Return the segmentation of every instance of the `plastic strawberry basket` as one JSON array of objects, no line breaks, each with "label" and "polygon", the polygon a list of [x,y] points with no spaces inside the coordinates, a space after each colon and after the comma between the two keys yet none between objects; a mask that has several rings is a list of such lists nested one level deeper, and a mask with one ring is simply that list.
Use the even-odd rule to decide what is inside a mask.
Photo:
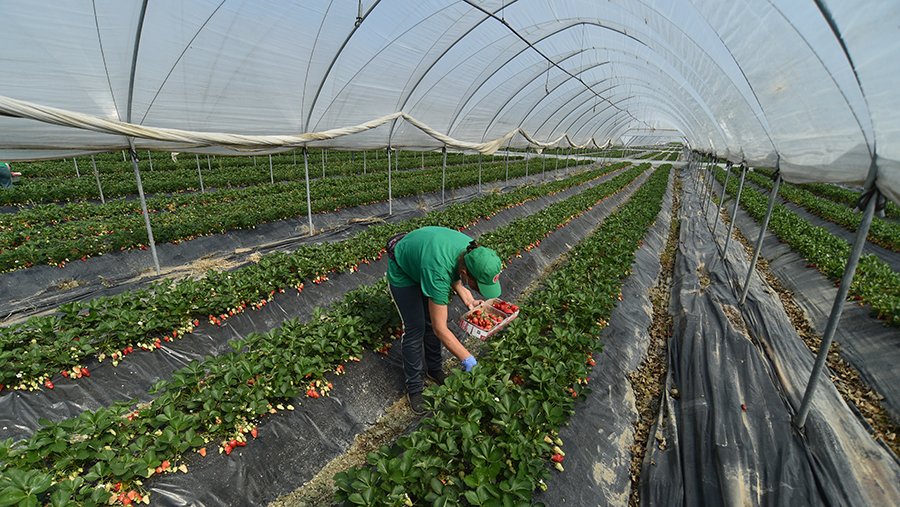
[{"label": "plastic strawberry basket", "polygon": [[[485,301],[480,305],[462,315],[459,322],[460,327],[467,333],[482,340],[486,340],[504,328],[519,315],[518,309],[511,313],[507,313],[498,309],[493,306],[495,302],[503,302],[498,298],[493,298]],[[469,318],[478,315],[480,311],[481,316],[495,316],[502,319],[488,329],[470,322]]]}]

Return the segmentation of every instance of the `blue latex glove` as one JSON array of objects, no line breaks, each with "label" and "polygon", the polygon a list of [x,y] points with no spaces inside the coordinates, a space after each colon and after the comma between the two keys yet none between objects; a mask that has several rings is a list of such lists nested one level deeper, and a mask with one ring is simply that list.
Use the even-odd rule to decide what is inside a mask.
[{"label": "blue latex glove", "polygon": [[475,357],[471,355],[462,361],[462,365],[465,371],[466,372],[470,372],[477,364]]}]

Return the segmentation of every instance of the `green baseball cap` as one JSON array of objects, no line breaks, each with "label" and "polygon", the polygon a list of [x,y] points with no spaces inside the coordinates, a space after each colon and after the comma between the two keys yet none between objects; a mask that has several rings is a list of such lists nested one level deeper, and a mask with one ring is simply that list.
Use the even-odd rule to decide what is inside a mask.
[{"label": "green baseball cap", "polygon": [[502,265],[499,257],[495,251],[486,247],[480,246],[465,255],[464,259],[467,270],[470,274],[478,282],[478,291],[486,298],[495,298],[500,296],[501,292],[501,288],[499,282],[499,276]]}]

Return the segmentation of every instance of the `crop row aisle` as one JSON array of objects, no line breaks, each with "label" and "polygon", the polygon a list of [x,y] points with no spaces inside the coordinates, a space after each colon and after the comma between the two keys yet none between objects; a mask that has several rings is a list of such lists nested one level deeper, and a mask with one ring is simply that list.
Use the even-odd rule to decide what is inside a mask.
[{"label": "crop row aisle", "polygon": [[[235,415],[234,408],[227,409],[223,407],[243,406],[246,400],[228,398],[221,400],[222,392],[217,390],[216,385],[231,386],[225,388],[227,392],[234,387],[234,380],[243,378],[249,375],[252,381],[248,381],[249,385],[244,387],[241,391],[248,390],[262,394],[261,389],[268,385],[267,381],[253,374],[261,366],[265,372],[267,367],[255,360],[248,362],[235,363],[234,366],[229,366],[233,360],[230,355],[224,355],[214,360],[215,367],[192,364],[175,375],[172,380],[157,387],[163,390],[166,394],[162,397],[155,398],[150,405],[139,405],[136,411],[130,403],[119,404],[109,409],[100,409],[94,416],[90,413],[84,413],[78,418],[60,423],[57,428],[67,427],[71,429],[78,428],[87,428],[76,430],[80,432],[106,431],[93,428],[94,422],[98,420],[104,421],[103,425],[115,424],[117,428],[116,433],[118,440],[124,439],[133,442],[129,445],[140,445],[147,446],[149,442],[141,443],[141,439],[134,440],[136,431],[140,434],[140,429],[150,421],[154,421],[153,426],[159,426],[159,431],[165,430],[164,435],[173,427],[169,425],[159,425],[159,420],[166,421],[180,421],[171,425],[177,425],[180,429],[179,433],[184,433],[185,428],[190,428],[190,435],[197,435],[186,441],[177,439],[173,441],[175,434],[156,441],[150,448],[156,448],[156,452],[148,452],[151,457],[167,451],[171,453],[173,448],[179,453],[190,447],[194,447],[198,445],[195,440],[207,431],[211,431],[214,434],[228,432],[228,428],[232,426],[234,419],[229,416],[223,421],[213,423],[209,422],[210,406],[205,409],[206,416],[200,419],[178,411],[172,412],[172,407],[189,403],[184,407],[190,407],[193,399],[207,399],[207,403],[215,399],[216,406],[222,404],[224,406],[211,413],[214,420],[216,412]],[[604,190],[601,184],[594,189],[590,189],[574,196],[553,206],[547,207],[535,215],[526,217],[506,227],[508,240],[500,243],[520,249],[524,251],[530,248],[535,242],[539,242],[543,235],[530,237],[542,229],[531,227],[524,227],[518,222],[535,218],[534,224],[543,227],[549,227],[549,232],[566,223],[571,212],[582,213],[578,211],[592,204],[598,199],[620,188],[624,184],[642,172],[644,172],[644,168],[636,168],[628,174],[623,173],[616,179],[609,180],[608,190]],[[275,346],[277,350],[283,351],[277,355],[281,356],[290,350],[277,348],[275,336],[285,336],[279,340],[290,340],[295,333],[307,334],[304,339],[291,346],[310,347],[319,347],[323,344],[316,345],[316,337],[335,336],[333,332],[327,329],[340,328],[353,323],[353,317],[348,322],[346,317],[341,317],[334,321],[329,320],[320,322],[318,318],[313,318],[306,327],[313,326],[307,330],[301,325],[294,323],[280,331],[276,330],[277,335],[269,338],[251,333],[241,340],[232,340],[230,344],[236,351],[244,347],[249,347],[248,353],[254,353],[258,345],[264,348],[255,354],[261,354],[260,358],[267,358],[263,363],[267,364],[275,361],[269,368],[275,368],[274,372],[278,372],[287,366],[289,371],[293,371],[290,365],[295,364],[297,360],[290,360],[285,357],[279,359],[273,356],[268,351],[270,347]],[[71,456],[71,452],[82,452],[69,449],[56,449],[53,443],[47,441],[41,435],[56,434],[56,430],[46,428],[29,440],[25,447],[21,447],[15,454],[22,456],[18,459],[28,459],[28,456],[40,455],[47,456],[47,452],[61,453],[59,459],[63,456]],[[333,361],[340,358],[340,362],[346,361],[347,357],[360,354],[358,338],[351,334],[338,335],[352,340],[347,343],[335,344],[336,349],[329,348],[331,354],[336,356],[328,361]],[[205,379],[203,383],[209,383],[209,388],[204,388],[187,400],[177,402],[178,398],[182,394],[182,390],[172,391],[172,387],[165,387],[169,385],[178,388],[182,386],[194,385],[197,379],[203,377],[204,370],[209,370],[215,381],[210,378]],[[107,457],[102,460],[110,468],[106,468],[101,464],[91,469],[102,478],[111,472],[131,486],[141,484],[133,482],[133,470],[122,475],[123,471],[115,468],[115,464]],[[321,380],[321,367],[318,359],[304,355],[305,359],[298,363],[296,367],[313,375],[318,390]],[[358,329],[368,329],[374,331],[384,329],[385,323],[382,317],[377,317],[378,311],[370,316],[364,316],[364,321],[356,325]],[[271,405],[254,403],[250,401],[248,408],[252,407],[253,413],[262,414],[270,410],[274,410]],[[129,423],[133,418],[135,423],[129,424],[123,422],[119,423],[109,419],[110,414],[132,414],[129,418]],[[273,394],[279,399],[285,397],[285,388],[293,390],[293,387],[289,388],[282,382]],[[79,497],[101,494],[88,483],[85,487],[87,488]],[[64,468],[76,465],[69,459],[62,459],[58,464]],[[346,308],[354,308],[360,304],[343,303],[343,312],[347,312]],[[170,477],[166,473],[166,480],[179,480],[177,474]],[[141,457],[139,461],[142,463],[152,461],[152,458]],[[516,249],[506,252],[507,257],[516,255]],[[173,455],[171,462],[181,464],[179,459]],[[194,486],[196,478],[187,478]],[[607,209],[613,204],[606,204],[602,209]],[[83,445],[90,446],[92,441],[88,441]],[[525,236],[520,235],[522,231],[527,231]],[[384,300],[377,304],[382,305],[388,300]],[[322,392],[328,392],[329,389],[322,388]],[[371,318],[376,318],[370,323],[366,323]],[[257,343],[257,346],[250,346],[249,343]],[[160,414],[154,419],[153,413]],[[93,477],[91,481],[96,481],[98,477]],[[280,375],[285,373],[277,373],[276,378]],[[298,400],[294,404],[301,405]],[[239,424],[239,428],[247,427]],[[361,297],[351,295],[347,297]],[[363,328],[358,327],[365,324]],[[308,350],[319,350],[318,348]],[[332,364],[331,369],[336,365]],[[617,199],[625,198],[621,196]],[[363,290],[363,295],[367,292]],[[245,371],[245,367],[250,369]],[[292,380],[290,385],[294,385]],[[227,443],[225,449],[228,450]],[[200,443],[204,442],[201,438]],[[192,378],[196,380],[187,380]],[[383,270],[383,266],[379,269]]]},{"label": "crop row aisle", "polygon": [[[62,308],[55,316],[33,318],[23,323],[3,329],[3,341],[10,369],[18,365],[21,370],[9,373],[6,389],[45,387],[43,392],[4,391],[0,397],[0,406],[11,406],[31,417],[10,419],[4,436],[19,436],[42,417],[56,420],[77,415],[83,408],[104,406],[114,399],[145,398],[147,389],[157,379],[211,353],[228,350],[227,341],[254,331],[266,331],[290,318],[310,315],[314,309],[340,298],[344,291],[382,276],[379,260],[385,241],[398,230],[408,230],[424,224],[439,224],[460,229],[479,221],[492,228],[599,186],[615,191],[627,178],[621,165],[587,172],[569,179],[501,195],[492,195],[398,223],[375,225],[344,240],[302,247],[291,253],[272,253],[240,269],[208,273],[206,279],[170,282],[104,299]],[[73,374],[83,367],[93,374],[89,379]],[[55,374],[53,366],[67,373],[68,379]],[[70,348],[73,335],[81,348]],[[360,276],[340,277],[343,270]],[[47,392],[45,382],[53,383],[54,389]],[[58,402],[64,400],[66,409],[60,409]],[[59,350],[70,346],[66,354]],[[98,363],[99,354],[106,359]]]},{"label": "crop row aisle", "polygon": [[736,240],[722,256],[727,227],[718,227],[716,238],[711,235],[716,214],[715,205],[705,210],[696,178],[687,177],[679,250],[674,276],[679,282],[673,292],[674,323],[668,350],[668,375],[641,480],[641,499],[654,504],[691,503],[701,498],[710,503],[735,504],[754,497],[759,503],[873,505],[896,504],[900,499],[900,483],[896,482],[900,468],[891,451],[871,437],[860,420],[830,383],[822,385],[814,400],[815,409],[802,432],[795,431],[792,418],[799,407],[814,358],[797,333],[775,292],[757,276],[751,277],[748,299],[742,306],[733,287],[741,285],[749,267],[749,256]]}]

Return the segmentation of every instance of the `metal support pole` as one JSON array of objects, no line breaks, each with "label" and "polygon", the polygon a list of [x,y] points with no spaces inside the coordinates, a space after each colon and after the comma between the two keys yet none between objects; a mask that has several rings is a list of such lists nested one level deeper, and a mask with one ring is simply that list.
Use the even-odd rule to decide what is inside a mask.
[{"label": "metal support pole", "polygon": [[754,252],[749,269],[744,282],[742,293],[740,297],[739,304],[743,305],[746,299],[749,289],[749,284],[750,278],[756,267],[766,230],[773,211],[778,192],[782,179],[780,173],[777,173],[773,187],[770,192],[767,212],[761,227],[760,232],[755,247]]},{"label": "metal support pole", "polygon": [[123,162],[127,162],[126,154],[124,150],[122,152],[123,158]]},{"label": "metal support pole", "polygon": [[294,168],[296,165],[296,150],[294,150],[292,151],[293,163]]},{"label": "metal support pole", "polygon": [[877,201],[880,194],[876,188],[870,197],[866,206],[862,221],[858,229],[848,261],[838,289],[821,343],[819,351],[808,382],[801,406],[795,420],[795,425],[798,429],[804,427],[814,393],[820,381],[820,375],[825,364],[829,348],[833,339],[861,255],[872,222]]},{"label": "metal support pole", "polygon": [[705,163],[705,173],[707,180],[707,188],[708,186],[706,201],[704,205],[704,214],[708,213],[708,206],[712,199],[714,175],[710,164]]},{"label": "metal support pole", "polygon": [[325,162],[325,152],[324,148],[322,149],[321,150],[322,172],[322,177],[324,178],[326,177]]},{"label": "metal support pole", "polygon": [[148,150],[148,158],[150,171],[153,171],[152,157],[152,153]]},{"label": "metal support pole", "polygon": [[400,150],[398,149],[396,154],[395,155],[395,170],[399,172],[400,169],[399,166]]},{"label": "metal support pole", "polygon": [[[741,166],[742,171],[738,191],[736,196],[726,239],[722,255],[723,261],[727,254],[727,250],[731,239],[742,192],[744,186],[746,173],[747,173],[748,169],[744,163]],[[723,190],[723,196],[725,195]]]},{"label": "metal support pole", "polygon": [[157,275],[160,275],[160,267],[148,211],[139,170],[137,153],[133,144],[133,140],[129,138],[130,150],[132,164],[137,184],[142,211],[147,232],[149,244],[154,265]]},{"label": "metal support pole", "polygon": [[367,174],[367,151],[363,151],[363,173],[364,175]]},{"label": "metal support pole", "polygon": [[442,147],[442,159],[443,157],[442,165],[442,169],[441,192],[442,204],[446,203],[445,202],[445,187],[446,179],[447,157],[447,150],[446,145]]},{"label": "metal support pole", "polygon": [[421,163],[420,167],[423,171],[424,169],[424,152],[421,152]]},{"label": "metal support pole", "polygon": [[306,193],[307,207],[308,221],[309,237],[313,236],[314,232],[311,209],[311,203],[310,184],[309,173],[308,148],[304,145],[303,152],[304,165],[305,179]]},{"label": "metal support pole", "polygon": [[209,155],[207,155],[207,159],[208,171],[212,172],[211,171],[211,160]]},{"label": "metal support pole", "polygon": [[76,171],[76,175],[79,179],[80,177],[80,173],[77,162],[77,158],[73,157],[74,166]]},{"label": "metal support pole", "polygon": [[[546,152],[542,150],[541,156],[542,166],[541,177],[541,181],[544,181],[545,177],[546,161]],[[556,158],[557,170],[558,168],[558,158]]]},{"label": "metal support pole", "polygon": [[482,192],[482,154],[479,153],[478,166],[479,171],[478,182],[478,193],[481,194]]},{"label": "metal support pole", "polygon": [[[722,207],[724,203],[727,193],[727,185],[730,177],[731,171],[731,166],[726,164],[726,175],[725,182],[723,186],[722,195],[718,207],[717,205],[716,217],[712,231],[713,237],[714,239],[721,212]],[[743,180],[743,172],[742,174],[742,182]]]},{"label": "metal support pole", "polygon": [[528,148],[526,148],[525,157],[525,182],[527,185],[529,173],[528,170],[529,155]]},{"label": "metal support pole", "polygon": [[387,152],[388,172],[388,192],[389,212],[389,216],[392,215],[392,181],[391,158],[391,152],[390,141],[389,143]]},{"label": "metal support pole", "polygon": [[[506,180],[506,184],[508,187],[509,179],[509,154],[510,144],[508,141],[508,144],[505,159]],[[511,143],[511,138],[510,141]]]},{"label": "metal support pole", "polygon": [[254,168],[258,167],[257,166],[257,157],[255,156],[251,157],[253,158]]},{"label": "metal support pole", "polygon": [[94,155],[91,155],[91,160],[94,174],[96,182],[97,183],[102,204],[105,204],[105,200],[99,175],[95,160]]},{"label": "metal support pole", "polygon": [[195,154],[197,170],[198,172],[198,176],[200,184],[201,193],[205,192],[204,184],[203,182],[201,168],[199,160],[199,155]]},{"label": "metal support pole", "polygon": [[274,176],[273,167],[272,156],[270,153],[269,157],[270,175],[270,180],[271,184],[274,184]]}]

